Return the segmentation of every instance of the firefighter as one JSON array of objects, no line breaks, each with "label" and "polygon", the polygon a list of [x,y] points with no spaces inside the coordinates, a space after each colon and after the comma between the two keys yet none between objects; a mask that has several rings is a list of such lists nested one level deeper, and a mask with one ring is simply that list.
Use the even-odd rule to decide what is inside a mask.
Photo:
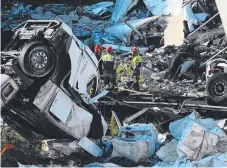
[{"label": "firefighter", "polygon": [[95,45],[95,54],[97,59],[101,61],[99,61],[98,67],[98,71],[99,69],[100,77],[103,73],[102,72],[102,60],[100,60],[101,57],[103,48],[102,47],[101,45]]},{"label": "firefighter", "polygon": [[136,84],[135,82],[134,89],[138,91],[139,91],[139,86],[140,74],[140,70],[142,61],[142,57],[139,54],[139,49],[137,47],[133,47],[131,51],[132,51],[132,66],[133,64],[132,71],[133,69],[132,77],[136,79]]},{"label": "firefighter", "polygon": [[108,46],[106,49],[106,54],[101,57],[103,68],[103,72],[104,82],[105,86],[109,85],[111,82],[114,87],[115,83],[115,78],[114,63],[113,56],[111,55],[113,52],[113,50],[111,46]]}]

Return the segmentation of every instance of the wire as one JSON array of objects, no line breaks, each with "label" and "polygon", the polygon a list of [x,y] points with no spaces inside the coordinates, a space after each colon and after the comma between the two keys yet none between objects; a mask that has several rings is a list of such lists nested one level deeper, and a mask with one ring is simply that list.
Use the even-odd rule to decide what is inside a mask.
[{"label": "wire", "polygon": [[177,113],[177,114],[181,113],[182,110],[185,104],[188,100],[192,100],[200,98],[201,97],[194,97],[196,98],[192,98],[184,100],[182,104],[181,103],[181,108],[180,109]]},{"label": "wire", "polygon": [[171,118],[161,123],[154,125],[156,127],[165,123],[174,119],[182,117],[183,116],[175,116],[177,117]]},{"label": "wire", "polygon": [[175,74],[171,80],[171,82],[172,82],[176,75],[179,70],[179,68],[184,64],[181,64],[178,68],[176,72],[175,73]]}]

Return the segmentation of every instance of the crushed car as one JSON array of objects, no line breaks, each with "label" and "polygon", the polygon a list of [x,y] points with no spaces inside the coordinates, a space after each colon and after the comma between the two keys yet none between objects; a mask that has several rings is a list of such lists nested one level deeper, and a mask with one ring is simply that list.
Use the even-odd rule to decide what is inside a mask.
[{"label": "crushed car", "polygon": [[13,124],[19,132],[29,132],[39,134],[46,138],[53,138],[78,139],[85,137],[97,139],[102,137],[107,132],[107,124],[101,114],[95,106],[89,102],[90,97],[96,92],[99,82],[98,61],[90,49],[74,36],[71,29],[64,22],[57,20],[29,20],[20,24],[13,30],[14,34],[10,42],[1,53],[1,103],[2,117],[6,123]]}]

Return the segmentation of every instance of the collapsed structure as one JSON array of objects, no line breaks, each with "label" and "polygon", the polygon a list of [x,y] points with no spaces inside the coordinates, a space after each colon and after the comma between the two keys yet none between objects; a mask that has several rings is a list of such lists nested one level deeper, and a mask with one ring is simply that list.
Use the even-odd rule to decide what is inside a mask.
[{"label": "collapsed structure", "polygon": [[[126,166],[121,164],[113,158],[126,158],[133,162],[131,166],[153,161],[149,166],[159,167],[172,166],[178,167],[185,166],[226,166],[225,162],[227,149],[219,147],[227,143],[224,131],[226,121],[215,121],[211,118],[203,119],[200,115],[211,115],[210,111],[217,114],[216,117],[220,119],[226,118],[227,85],[226,38],[226,20],[223,1],[189,1],[185,2],[177,1],[173,4],[168,1],[143,1],[143,6],[136,6],[140,1],[117,1],[114,7],[114,2],[102,2],[95,5],[84,7],[84,16],[80,16],[72,6],[58,4],[58,5],[49,4],[34,9],[21,3],[14,11],[12,18],[12,22],[27,18],[38,19],[58,19],[56,20],[29,20],[22,23],[14,29],[12,39],[1,53],[2,64],[1,69],[1,82],[2,94],[1,104],[3,121],[14,128],[28,139],[35,133],[42,135],[44,139],[54,138],[58,140],[43,140],[41,147],[42,155],[54,159],[78,153],[84,153],[83,149],[95,157],[113,157],[109,161],[117,164],[95,163],[99,166]],[[102,44],[103,48],[112,45],[117,58],[117,92],[113,92],[102,89],[101,79],[98,72],[98,61],[92,52],[94,44]],[[143,59],[141,70],[143,78],[140,83],[141,92],[133,91],[133,82],[127,74],[131,73],[127,65],[130,60],[126,59],[133,45],[139,46]],[[108,121],[112,113],[108,109],[115,110],[114,115],[118,126],[118,134],[105,141],[103,137],[107,131],[107,125],[104,118]],[[172,41],[171,26],[178,23],[182,29],[178,36]],[[16,27],[17,23],[10,24],[6,23],[1,29],[6,30]],[[166,128],[162,128],[164,122],[169,124],[169,134],[161,134],[163,129],[167,132]],[[189,113],[192,113],[183,119],[169,123]],[[19,19],[13,18],[21,15],[26,16]],[[11,12],[5,10],[5,15]],[[182,7],[184,14],[182,18]]]}]

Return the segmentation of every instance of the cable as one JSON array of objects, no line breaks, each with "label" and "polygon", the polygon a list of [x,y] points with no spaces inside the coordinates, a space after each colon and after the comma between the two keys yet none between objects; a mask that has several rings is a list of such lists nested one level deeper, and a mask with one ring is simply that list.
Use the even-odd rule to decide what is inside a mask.
[{"label": "cable", "polygon": [[194,98],[192,98],[184,100],[182,104],[181,103],[181,108],[180,109],[177,113],[177,114],[181,113],[182,110],[186,102],[186,101],[196,99],[200,98],[198,97]]},{"label": "cable", "polygon": [[175,73],[175,74],[171,80],[171,82],[172,82],[176,75],[179,70],[179,68],[184,64],[181,64],[178,68],[176,72]]}]

